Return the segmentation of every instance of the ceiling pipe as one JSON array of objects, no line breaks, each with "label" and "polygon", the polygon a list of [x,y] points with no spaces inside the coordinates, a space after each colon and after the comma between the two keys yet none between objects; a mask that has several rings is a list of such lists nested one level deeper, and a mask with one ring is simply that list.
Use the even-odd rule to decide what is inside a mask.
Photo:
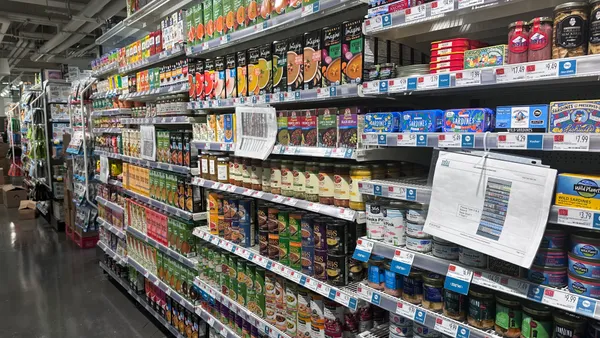
[{"label": "ceiling pipe", "polygon": [[19,52],[13,56],[12,60],[9,60],[9,64],[11,65],[11,69],[17,64],[34,48],[35,48],[35,41],[31,41],[27,43],[25,48],[24,48]]},{"label": "ceiling pipe", "polygon": [[25,43],[24,40],[18,40],[16,45],[11,51],[7,57],[10,60],[18,50],[20,50],[24,43]]},{"label": "ceiling pipe", "polygon": [[68,9],[76,11],[82,10],[85,6],[84,4],[76,3],[72,2],[68,0],[66,1],[44,0],[8,0],[11,2],[15,2],[28,4],[58,8]]},{"label": "ceiling pipe", "polygon": [[[101,23],[87,23],[82,27],[80,29],[81,35],[73,35],[55,48],[50,51],[54,54],[58,54],[60,53],[82,40],[85,34],[89,33],[93,31],[102,25],[102,21]],[[99,13],[98,12],[97,17],[102,18],[108,18],[112,17],[122,10],[126,7],[126,3],[122,1],[118,1],[112,3],[104,9]],[[51,57],[46,60],[50,60],[53,58]]]},{"label": "ceiling pipe", "polygon": [[[72,33],[61,32],[41,46],[34,55],[30,58],[35,61],[40,59],[43,54],[51,52],[55,48],[70,37],[72,36]],[[107,4],[112,0],[93,0],[88,3],[83,10],[80,11],[77,15],[79,16],[92,17],[102,9]],[[71,20],[61,29],[65,31],[73,32],[78,30],[85,22],[77,20]],[[121,3],[123,3],[122,0],[114,0]]]},{"label": "ceiling pipe", "polygon": [[4,38],[4,34],[7,32],[11,22],[8,20],[4,19],[0,19],[0,26],[1,24],[0,31],[0,42],[1,44]]},{"label": "ceiling pipe", "polygon": [[20,13],[1,11],[0,14],[0,18],[8,19],[8,20],[17,22],[21,22],[44,25],[49,26],[57,26],[68,22],[68,20],[60,19],[50,19],[46,17],[42,16],[31,15],[31,14]]}]

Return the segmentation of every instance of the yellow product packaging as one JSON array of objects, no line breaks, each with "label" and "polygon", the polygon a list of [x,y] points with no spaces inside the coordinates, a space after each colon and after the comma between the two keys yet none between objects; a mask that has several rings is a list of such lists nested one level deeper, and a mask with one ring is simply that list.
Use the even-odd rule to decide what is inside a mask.
[{"label": "yellow product packaging", "polygon": [[207,129],[208,139],[212,142],[217,141],[217,115],[215,114],[210,114],[212,115],[207,115]]},{"label": "yellow product packaging", "polygon": [[556,188],[555,205],[564,206],[579,208],[599,210],[600,208],[600,176],[576,174],[567,174],[559,174],[557,180]]}]

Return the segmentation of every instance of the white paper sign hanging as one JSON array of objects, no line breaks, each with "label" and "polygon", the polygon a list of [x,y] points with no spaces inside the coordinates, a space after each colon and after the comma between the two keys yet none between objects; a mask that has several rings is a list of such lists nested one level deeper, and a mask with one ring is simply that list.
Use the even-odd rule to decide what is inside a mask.
[{"label": "white paper sign hanging", "polygon": [[276,115],[275,108],[271,107],[236,107],[236,135],[235,156],[254,158],[264,160],[271,154],[275,142],[277,131]]}]

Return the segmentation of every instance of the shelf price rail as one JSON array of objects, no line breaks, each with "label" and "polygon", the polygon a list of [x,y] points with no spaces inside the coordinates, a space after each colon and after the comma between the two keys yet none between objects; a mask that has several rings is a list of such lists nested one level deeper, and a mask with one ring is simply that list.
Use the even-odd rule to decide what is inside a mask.
[{"label": "shelf price rail", "polygon": [[142,159],[120,154],[116,154],[103,151],[99,150],[94,150],[95,155],[104,156],[110,158],[122,160],[136,165],[143,166],[148,168],[164,170],[170,171],[183,174],[199,175],[199,168],[193,168],[172,164],[165,163]]},{"label": "shelf price rail", "polygon": [[198,263],[197,259],[193,258],[189,258],[171,249],[163,244],[152,238],[148,236],[139,230],[132,227],[128,227],[127,232],[131,234],[137,238],[144,241],[167,255],[172,258],[195,270],[199,269],[198,268]]},{"label": "shelf price rail", "polygon": [[125,239],[126,235],[125,234],[125,230],[120,229],[114,226],[106,220],[100,217],[97,217],[97,220],[100,225],[104,227],[104,228],[117,236],[122,239]]},{"label": "shelf price rail", "polygon": [[[362,261],[368,260],[371,254],[379,255],[392,260],[392,271],[403,274],[413,266],[446,276],[446,280],[456,281],[468,290],[469,284],[473,284],[521,298],[595,319],[600,319],[600,301],[592,298],[571,293],[567,288],[560,289],[533,283],[527,280],[509,276],[498,273],[460,265],[455,262],[442,259],[429,254],[420,253],[363,237],[358,242],[354,257]],[[467,277],[462,281],[455,277],[458,272]],[[407,261],[407,253],[414,258]]]},{"label": "shelf price rail", "polygon": [[292,197],[288,197],[245,188],[229,184],[221,183],[196,177],[192,178],[192,184],[200,186],[205,188],[219,190],[226,192],[238,194],[243,196],[257,198],[268,201],[314,212],[348,221],[355,221],[362,224],[366,222],[366,216],[365,212],[361,212],[346,208],[328,205],[296,199]]},{"label": "shelf price rail", "polygon": [[124,192],[131,197],[136,200],[149,205],[162,211],[181,218],[197,221],[198,220],[207,220],[207,212],[193,213],[186,211],[180,209],[162,202],[155,200],[151,198],[132,191],[124,188],[123,189]]},{"label": "shelf price rail", "polygon": [[331,286],[312,277],[304,274],[260,255],[255,250],[248,248],[243,248],[231,242],[210,234],[208,227],[198,227],[194,229],[193,234],[203,240],[235,254],[244,259],[250,261],[295,283],[305,287],[310,290],[322,295],[344,306],[356,310],[358,302],[358,298],[353,291],[347,289]]},{"label": "shelf price rail", "polygon": [[217,289],[207,283],[196,277],[194,283],[196,286],[211,297],[220,301],[222,304],[226,304],[228,308],[233,310],[251,324],[260,330],[266,335],[273,338],[292,338],[284,333],[255,314],[253,313],[247,308],[241,305],[222,293]]},{"label": "shelf price rail", "polygon": [[124,211],[123,207],[122,207],[115,203],[107,200],[100,196],[96,196],[96,200],[99,204],[104,205],[104,206],[109,208],[114,211],[123,213],[122,212]]},{"label": "shelf price rail", "polygon": [[98,241],[97,245],[107,254],[121,265],[126,265],[127,261],[126,257],[124,257],[118,254],[102,241]]}]

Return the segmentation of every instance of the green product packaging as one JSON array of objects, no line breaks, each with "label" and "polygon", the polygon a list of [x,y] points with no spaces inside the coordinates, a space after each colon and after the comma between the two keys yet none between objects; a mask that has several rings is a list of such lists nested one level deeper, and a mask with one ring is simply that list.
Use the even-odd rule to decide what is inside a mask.
[{"label": "green product packaging", "polygon": [[277,217],[278,219],[278,227],[280,239],[282,237],[289,239],[290,234],[289,229],[289,211],[287,210],[280,210]]},{"label": "green product packaging", "polygon": [[194,7],[194,27],[195,25],[194,31],[195,35],[194,40],[194,44],[197,45],[201,44],[204,39],[205,32],[204,19],[203,7],[202,3],[200,3],[195,6]]},{"label": "green product packaging", "polygon": [[238,283],[237,298],[237,302],[242,305],[246,307],[247,297],[247,291],[246,276],[245,272],[246,268],[246,262],[238,259],[237,266],[237,279]]},{"label": "green product packaging", "polygon": [[235,31],[235,22],[236,20],[235,15],[234,4],[233,0],[222,0],[223,11],[224,25],[224,33],[226,34],[231,33]]},{"label": "green product packaging", "polygon": [[229,258],[228,269],[230,282],[231,286],[230,287],[228,296],[233,300],[237,299],[238,286],[237,273],[237,265],[238,259],[235,255],[230,255]]},{"label": "green product packaging", "polygon": [[290,239],[287,237],[282,237],[280,234],[279,241],[279,263],[283,264],[287,266],[290,266],[289,252],[290,252]]},{"label": "green product packaging", "polygon": [[224,34],[224,30],[223,7],[223,0],[213,0],[212,8],[213,10],[213,16],[214,34],[213,38],[217,38],[223,35]]},{"label": "green product packaging", "polygon": [[187,35],[187,41],[188,45],[193,45],[195,41],[195,35],[194,14],[194,7],[192,7],[186,10],[185,22],[185,24]]},{"label": "green product packaging", "polygon": [[222,273],[224,277],[224,281],[221,285],[221,291],[223,294],[228,296],[230,291],[231,286],[231,282],[229,274],[230,253],[226,251],[223,251],[222,256],[223,254],[222,265]]},{"label": "green product packaging", "polygon": [[265,313],[265,269],[257,265],[255,272],[254,284],[253,283],[256,296],[257,308],[256,307],[255,312],[260,318],[264,318]]},{"label": "green product packaging", "polygon": [[234,24],[234,29],[236,30],[241,29],[246,27],[248,18],[247,11],[247,0],[232,0],[233,5],[233,9],[235,17]]},{"label": "green product packaging", "polygon": [[214,37],[214,31],[213,8],[213,0],[206,0],[202,2],[203,6],[204,28],[205,37],[204,39],[208,41],[208,40],[212,40]]}]

